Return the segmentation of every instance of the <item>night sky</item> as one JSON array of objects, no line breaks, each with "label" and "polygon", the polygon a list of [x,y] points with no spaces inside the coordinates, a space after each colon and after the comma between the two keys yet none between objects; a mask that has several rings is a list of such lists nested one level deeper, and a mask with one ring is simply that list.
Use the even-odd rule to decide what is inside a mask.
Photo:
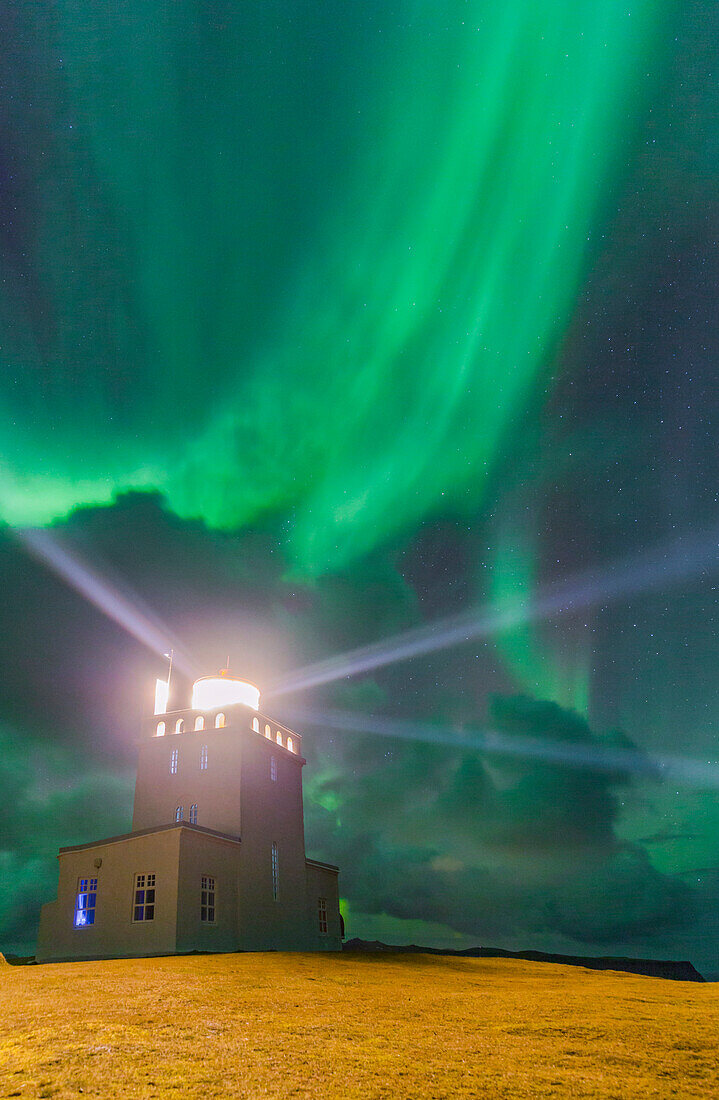
[{"label": "night sky", "polygon": [[399,942],[689,958],[705,973],[719,973],[719,644],[717,639],[719,263],[719,9],[715,3],[595,0],[341,0],[125,0],[21,0],[0,14],[0,556],[0,947],[9,952],[32,952],[40,905],[55,896],[57,848],[129,830],[139,727],[170,644],[181,654],[173,704],[186,705],[190,679],[225,664],[262,687],[264,709],[304,733],[307,853],[338,864],[348,934]]}]

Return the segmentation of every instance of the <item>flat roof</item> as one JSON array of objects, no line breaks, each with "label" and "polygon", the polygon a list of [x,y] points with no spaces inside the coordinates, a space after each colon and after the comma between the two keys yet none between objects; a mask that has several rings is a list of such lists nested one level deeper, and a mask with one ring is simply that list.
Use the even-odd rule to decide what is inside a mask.
[{"label": "flat roof", "polygon": [[305,862],[316,867],[334,872],[339,873],[339,866],[329,864],[318,860],[306,857]]},{"label": "flat roof", "polygon": [[162,832],[185,828],[199,834],[224,840],[240,845],[240,837],[232,835],[205,827],[181,821],[115,836],[73,846],[68,846],[59,848],[59,854],[80,851]]}]

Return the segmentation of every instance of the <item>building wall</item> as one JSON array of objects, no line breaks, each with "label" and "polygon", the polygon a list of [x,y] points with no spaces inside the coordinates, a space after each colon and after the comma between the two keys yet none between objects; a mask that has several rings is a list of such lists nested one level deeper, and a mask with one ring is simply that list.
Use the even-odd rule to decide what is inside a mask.
[{"label": "building wall", "polygon": [[[70,958],[141,956],[174,953],[176,941],[178,873],[181,829],[172,830],[92,845],[81,849],[61,852],[59,856],[58,900],[43,907],[37,955],[40,962]],[[155,919],[147,922],[132,922],[136,873],[154,873],[156,877]],[[73,926],[78,882],[81,878],[98,878],[95,923],[81,928]],[[101,867],[95,867],[96,859],[102,859]]]},{"label": "building wall", "polygon": [[[196,833],[190,828],[181,829],[178,896],[177,931],[176,950],[181,953],[195,950],[217,952],[237,950],[239,946],[237,903],[240,847],[238,843]],[[216,887],[214,924],[201,922],[201,879],[204,874],[214,877]]]},{"label": "building wall", "polygon": [[[250,733],[243,741],[241,806],[242,810],[242,836],[239,911],[240,941],[245,950],[283,949],[307,949],[309,934],[306,916],[306,892],[302,789],[302,758],[260,735]],[[279,896],[273,897],[272,842],[277,843]],[[272,760],[274,756],[277,780],[272,779]]]},{"label": "building wall", "polygon": [[[338,872],[308,860],[306,866],[307,918],[310,935],[309,949],[317,951],[322,950],[341,950],[342,942],[339,903]],[[319,919],[319,898],[326,900],[327,932],[321,933]]]},{"label": "building wall", "polygon": [[[242,708],[244,722],[235,714],[229,725],[219,729],[207,729],[147,738],[141,744],[138,764],[132,830],[137,831],[175,822],[175,808],[182,805],[184,820],[189,821],[190,808],[195,802],[198,807],[197,824],[234,836],[239,836],[241,827],[240,782],[242,726],[249,724],[248,708]],[[203,744],[207,746],[207,769],[201,770],[200,757]],[[177,773],[171,773],[172,750],[177,750]]]}]

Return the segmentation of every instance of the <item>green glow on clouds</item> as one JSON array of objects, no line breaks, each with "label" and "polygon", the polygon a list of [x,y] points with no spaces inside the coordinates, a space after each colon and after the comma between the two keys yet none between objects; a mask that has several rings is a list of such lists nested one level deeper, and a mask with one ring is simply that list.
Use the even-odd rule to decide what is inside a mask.
[{"label": "green glow on clouds", "polygon": [[[518,687],[524,691],[586,715],[588,710],[590,686],[590,666],[586,639],[577,636],[577,624],[561,623],[560,638],[564,644],[555,650],[545,625],[528,619],[509,629],[501,632],[496,639],[497,648]],[[512,611],[525,607],[531,608],[533,595],[536,590],[536,550],[520,533],[510,540],[500,542],[491,575],[490,594],[497,612]],[[567,646],[570,628],[575,636]]]},{"label": "green glow on clouds", "polygon": [[578,1],[412,3],[320,6],[268,0],[206,7],[130,0],[119,12],[80,0],[22,8],[27,53],[18,60],[9,138],[28,145],[17,251],[7,254],[0,298],[2,439],[0,443],[0,511],[11,524],[45,524],[83,503],[104,503],[125,487],[159,488],[179,515],[229,529],[274,512],[287,514],[290,555],[299,573],[308,577],[339,567],[432,512],[476,510],[505,439],[511,434],[566,327],[585,272],[588,238],[596,227],[619,149],[644,89],[643,60],[664,13],[663,4]]}]

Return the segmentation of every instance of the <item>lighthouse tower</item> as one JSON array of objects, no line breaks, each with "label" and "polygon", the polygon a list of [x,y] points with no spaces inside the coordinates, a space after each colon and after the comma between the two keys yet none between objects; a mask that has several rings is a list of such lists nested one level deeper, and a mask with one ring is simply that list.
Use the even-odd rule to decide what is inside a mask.
[{"label": "lighthouse tower", "polygon": [[42,908],[37,961],[167,954],[193,951],[276,950],[338,950],[342,944],[336,867],[306,857],[304,843],[301,736],[261,712],[259,688],[224,671],[195,681],[189,708],[167,711],[167,691],[156,693],[156,713],[143,721],[131,833],[60,850],[58,898]]}]

